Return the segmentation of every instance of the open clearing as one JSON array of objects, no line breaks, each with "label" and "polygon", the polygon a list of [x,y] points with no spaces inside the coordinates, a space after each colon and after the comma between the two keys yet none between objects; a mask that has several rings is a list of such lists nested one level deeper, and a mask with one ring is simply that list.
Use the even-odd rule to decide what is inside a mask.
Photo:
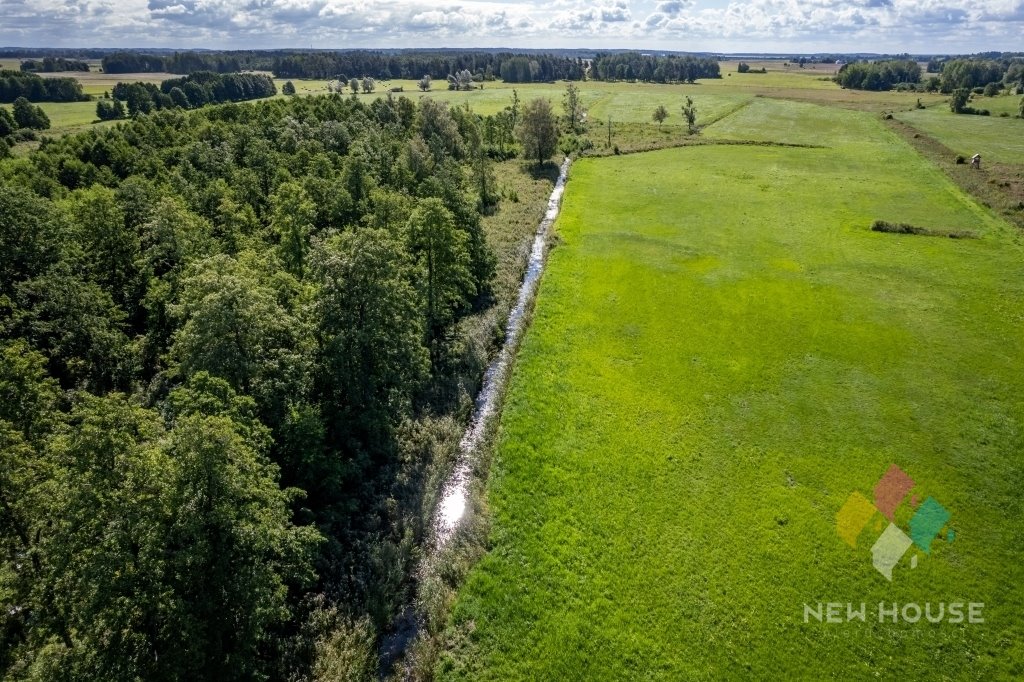
[{"label": "open clearing", "polygon": [[[1024,440],[1024,253],[1015,230],[976,204],[872,115],[759,99],[707,130],[709,136],[823,145],[819,148],[706,145],[575,163],[550,261],[508,391],[489,481],[490,550],[469,575],[456,603],[438,673],[441,679],[899,679],[1005,679],[1024,675],[1021,500]],[[867,495],[893,462],[951,511],[955,542],[937,542],[913,571],[905,554],[891,583],[873,569],[868,545],[851,550],[836,534],[836,514],[853,490]],[[984,624],[878,623],[871,609],[878,604],[984,602]],[[868,622],[804,623],[803,604],[868,603]],[[874,219],[977,232],[981,238],[964,240],[870,232]]]},{"label": "open clearing", "polygon": [[[699,125],[709,125],[755,98],[773,98],[826,104],[873,111],[910,109],[919,96],[927,106],[942,105],[946,96],[890,92],[845,91],[827,79],[835,72],[834,65],[808,65],[804,70],[794,66],[787,68],[776,62],[750,62],[753,68],[767,67],[767,74],[736,74],[736,62],[721,62],[722,78],[689,84],[662,84],[588,81],[576,83],[591,121],[603,126],[610,116],[614,124],[643,125],[643,129],[625,131],[624,148],[650,148],[670,144],[685,127],[680,108],[686,96],[692,97],[697,108]],[[493,114],[509,106],[515,90],[523,102],[536,97],[547,97],[560,112],[567,83],[505,83],[501,81],[486,82],[483,88],[470,91],[449,91],[445,81],[436,79],[430,92],[420,91],[415,80],[378,81],[375,93],[356,95],[361,99],[387,97],[391,88],[402,88],[401,92],[390,94],[418,99],[428,97],[457,106],[467,105],[479,115]],[[75,77],[88,95],[99,96],[109,92],[118,82],[159,82],[177,75],[165,73],[106,74],[98,71],[40,74],[46,77]],[[48,133],[60,135],[79,131],[91,125],[103,125],[95,118],[95,103],[42,103],[54,123],[54,129]],[[291,79],[299,96],[328,94],[331,80]],[[659,105],[664,105],[670,114],[662,130],[648,129],[653,111]],[[275,79],[279,93],[287,79]],[[7,60],[15,69],[19,60]]]}]

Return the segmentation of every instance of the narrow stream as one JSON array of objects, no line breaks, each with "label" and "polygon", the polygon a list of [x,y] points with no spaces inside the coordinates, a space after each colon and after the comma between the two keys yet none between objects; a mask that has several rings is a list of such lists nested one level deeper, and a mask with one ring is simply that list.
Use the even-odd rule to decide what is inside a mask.
[{"label": "narrow stream", "polygon": [[562,164],[543,219],[537,229],[517,301],[507,320],[504,341],[500,351],[485,371],[481,390],[476,398],[472,419],[460,443],[460,457],[455,469],[444,489],[434,522],[434,549],[444,546],[456,529],[465,512],[470,476],[476,450],[486,431],[507,377],[508,369],[522,331],[525,313],[534,296],[543,268],[548,233],[559,212],[570,161],[568,156]]},{"label": "narrow stream", "polygon": [[[481,389],[475,401],[473,415],[460,443],[460,454],[455,468],[444,488],[432,525],[433,529],[432,546],[427,548],[427,552],[436,552],[448,542],[464,516],[475,455],[496,408],[523,327],[526,311],[534,296],[543,268],[548,233],[559,212],[570,161],[567,157],[562,164],[543,219],[537,228],[517,301],[507,320],[505,337],[502,347],[485,372]],[[395,631],[383,640],[379,650],[382,675],[387,675],[416,637],[418,629],[418,618],[414,607],[410,605],[395,622]]]}]

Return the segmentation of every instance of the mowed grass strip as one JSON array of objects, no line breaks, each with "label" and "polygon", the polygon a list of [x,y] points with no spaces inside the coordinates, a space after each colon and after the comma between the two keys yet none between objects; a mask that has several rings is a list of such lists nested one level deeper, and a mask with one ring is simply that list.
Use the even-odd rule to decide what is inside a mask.
[{"label": "mowed grass strip", "polygon": [[[1003,679],[1024,674],[1021,501],[1024,478],[1024,259],[1009,226],[991,217],[865,113],[841,122],[833,149],[706,146],[576,162],[531,327],[523,342],[499,429],[488,497],[493,516],[491,550],[470,574],[456,605],[449,632],[453,647],[437,666],[440,679],[921,679]],[[853,551],[836,536],[836,513],[853,490],[867,495],[891,463],[897,463],[951,512],[956,540],[937,545],[912,571],[905,556],[891,584],[871,567],[870,542]],[[803,623],[804,603],[893,603],[985,602],[982,625],[845,623]],[[932,239],[870,232],[871,220],[881,218],[975,230],[980,240]],[[868,145],[842,144],[845,124],[862,126]],[[808,127],[826,128],[809,109]]]},{"label": "mowed grass strip", "polygon": [[[897,113],[898,118],[933,137],[957,153],[969,157],[976,153],[982,154],[984,160],[1024,165],[1024,119],[1013,117],[962,115],[953,114],[949,108],[937,108]],[[979,108],[992,107],[996,104],[1019,106],[1020,98],[1004,96],[992,98],[976,97],[972,105]]]}]

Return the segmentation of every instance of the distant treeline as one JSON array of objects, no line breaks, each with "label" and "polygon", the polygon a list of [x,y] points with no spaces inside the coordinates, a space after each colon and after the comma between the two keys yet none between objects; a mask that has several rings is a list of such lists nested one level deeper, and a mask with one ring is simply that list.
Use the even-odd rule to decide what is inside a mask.
[{"label": "distant treeline", "polygon": [[395,79],[416,80],[427,74],[434,79],[445,79],[449,75],[468,70],[476,80],[493,80],[499,76],[507,82],[544,82],[562,79],[581,80],[584,76],[584,63],[580,59],[548,55],[517,55],[509,53],[466,52],[438,53],[434,52],[390,54],[368,51],[300,53],[274,57],[271,69],[277,78],[318,78],[343,79],[366,76],[382,80]]},{"label": "distant treeline", "polygon": [[648,82],[693,82],[698,79],[721,78],[720,69],[717,59],[710,57],[678,56],[674,55],[654,56],[632,53],[599,54],[593,59],[590,77],[595,80],[638,80]]},{"label": "distant treeline", "polygon": [[244,101],[269,97],[277,93],[276,87],[271,77],[261,74],[220,74],[204,71],[186,77],[164,80],[159,87],[150,83],[118,83],[112,90],[113,99],[126,103],[128,115],[134,116],[140,113],[149,113],[154,110],[178,108],[193,109],[209,104]]},{"label": "distant treeline", "polygon": [[109,53],[110,49],[88,48],[39,48],[17,47],[0,48],[0,58],[10,59],[15,58],[34,58],[38,59],[46,57],[63,57],[75,59],[99,59]]},{"label": "distant treeline", "polygon": [[49,72],[84,71],[90,71],[89,66],[87,62],[79,60],[69,59],[61,57],[52,57],[48,56],[40,60],[30,59],[22,62],[19,69],[24,72]]},{"label": "distant treeline", "polygon": [[887,60],[872,62],[856,62],[843,65],[834,79],[843,88],[878,91],[886,91],[900,83],[918,83],[921,79],[921,68],[917,63],[911,60]]},{"label": "distant treeline", "polygon": [[960,89],[975,90],[992,84],[997,90],[1005,88],[1024,90],[1024,56],[1006,55],[994,59],[978,57],[934,60],[927,64],[927,73],[934,74],[923,82],[920,64],[911,60],[885,60],[870,62],[855,62],[843,65],[835,79],[838,84],[845,88],[865,90],[886,90],[905,84],[921,84],[919,88],[948,94]]},{"label": "distant treeline", "polygon": [[32,73],[10,70],[1,70],[0,75],[0,103],[12,103],[21,96],[32,102],[63,102],[86,101],[90,98],[83,91],[80,83],[72,78],[44,78]]},{"label": "distant treeline", "polygon": [[962,88],[971,89],[982,87],[994,83],[1010,88],[1024,88],[1024,57],[998,59],[956,59],[943,62],[940,67],[939,88],[943,93],[949,93]]},{"label": "distant treeline", "polygon": [[168,55],[159,55],[131,52],[117,52],[103,57],[102,64],[104,72],[112,74],[125,73],[154,73],[161,72],[186,74],[201,71],[209,71],[219,73],[229,73],[244,70],[255,70],[269,68],[271,62],[270,53],[242,52],[220,53],[178,52]]}]

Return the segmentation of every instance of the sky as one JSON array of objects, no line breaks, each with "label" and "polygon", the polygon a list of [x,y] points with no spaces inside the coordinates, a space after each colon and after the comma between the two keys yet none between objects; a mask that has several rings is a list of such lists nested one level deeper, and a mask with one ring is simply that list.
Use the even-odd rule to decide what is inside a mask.
[{"label": "sky", "polygon": [[153,47],[237,49],[314,47],[323,49],[418,47],[625,48],[725,52],[857,52],[968,53],[993,50],[1024,51],[1024,0],[653,0],[487,0],[483,1],[363,0],[0,0],[0,46],[49,47]]}]

